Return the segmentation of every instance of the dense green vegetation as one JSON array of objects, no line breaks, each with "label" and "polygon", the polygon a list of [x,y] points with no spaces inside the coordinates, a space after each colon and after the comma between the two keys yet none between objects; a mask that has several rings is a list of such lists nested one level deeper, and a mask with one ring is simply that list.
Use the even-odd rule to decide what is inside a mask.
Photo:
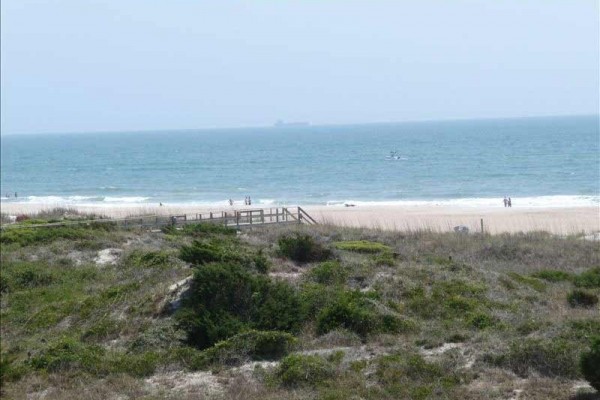
[{"label": "dense green vegetation", "polygon": [[77,398],[85,391],[87,398],[190,398],[204,397],[259,399],[317,398],[412,399],[504,399],[519,389],[525,398],[578,398],[573,387],[585,378],[598,389],[600,313],[598,303],[600,250],[596,243],[574,238],[558,238],[542,233],[522,235],[474,236],[425,232],[399,233],[328,227],[280,227],[238,233],[222,226],[199,224],[155,233],[120,229],[106,222],[79,226],[10,229],[1,233],[1,391],[6,398],[35,397],[44,390],[54,398]]}]

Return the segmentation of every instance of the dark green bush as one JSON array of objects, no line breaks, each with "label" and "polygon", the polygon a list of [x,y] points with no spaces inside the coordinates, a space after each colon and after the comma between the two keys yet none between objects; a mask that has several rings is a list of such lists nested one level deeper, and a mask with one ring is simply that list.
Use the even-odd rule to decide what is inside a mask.
[{"label": "dark green bush", "polygon": [[165,251],[156,251],[144,252],[139,250],[131,253],[127,259],[126,264],[139,268],[147,268],[168,267],[171,263],[169,254]]},{"label": "dark green bush", "polygon": [[550,282],[554,282],[569,281],[573,280],[573,274],[567,272],[556,270],[542,270],[532,274],[533,277],[545,280]]},{"label": "dark green bush", "polygon": [[86,345],[72,338],[62,338],[57,341],[49,345],[48,348],[42,351],[28,361],[29,365],[35,369],[42,369],[51,372],[63,372],[73,370],[81,370],[89,372],[97,372],[98,367],[105,352],[103,348],[95,345]]},{"label": "dark green bush", "polygon": [[294,332],[298,330],[303,319],[301,302],[297,292],[286,282],[272,282],[265,276],[252,274],[242,266],[235,264],[209,264],[195,270],[190,295],[183,303],[183,307],[176,314],[179,325],[188,335],[188,342],[200,348],[207,348],[215,343],[248,329],[271,330]]},{"label": "dark green bush", "polygon": [[372,242],[364,240],[360,240],[358,241],[349,241],[339,242],[335,243],[335,247],[341,250],[343,250],[361,253],[377,253],[386,252],[391,253],[391,248],[388,246],[381,243],[376,242]]},{"label": "dark green bush", "polygon": [[335,371],[334,367],[326,360],[322,357],[315,355],[307,355],[293,354],[284,358],[275,372],[276,379],[283,385],[288,387],[311,386],[322,384],[329,379],[333,378]]},{"label": "dark green bush", "polygon": [[308,277],[312,280],[318,283],[326,285],[339,285],[344,284],[348,276],[347,270],[337,261],[326,261],[316,266],[308,272]]},{"label": "dark green bush", "polygon": [[407,331],[414,329],[414,324],[403,320],[393,314],[380,313],[377,308],[373,300],[363,293],[358,291],[342,291],[337,293],[336,297],[331,304],[326,305],[319,313],[316,320],[317,326],[317,333],[322,334],[341,328],[354,332],[364,338],[371,333],[395,333]]},{"label": "dark green bush", "polygon": [[247,260],[240,250],[234,247],[230,243],[219,240],[212,240],[208,242],[194,240],[192,244],[188,246],[186,245],[182,246],[180,252],[180,258],[195,265],[201,265],[213,262],[241,263]]},{"label": "dark green bush", "polygon": [[574,379],[579,377],[578,360],[578,348],[572,343],[563,339],[519,339],[512,342],[509,348],[504,354],[498,355],[489,355],[485,357],[485,360],[495,365],[508,368],[520,376],[527,377],[532,369],[545,376],[552,377],[561,377]]},{"label": "dark green bush", "polygon": [[568,294],[567,299],[568,302],[571,307],[591,307],[595,306],[598,302],[598,297],[596,294],[585,291],[579,289],[575,289]]},{"label": "dark green bush", "polygon": [[24,228],[14,228],[3,230],[0,234],[0,243],[7,244],[11,244],[13,243],[25,246],[37,243],[45,243],[60,239],[82,239],[90,237],[93,233],[88,229],[78,226],[60,226],[56,227]]},{"label": "dark green bush", "polygon": [[377,368],[375,375],[378,381],[391,398],[421,399],[432,398],[438,398],[433,394],[440,393],[448,394],[451,389],[461,383],[461,377],[458,373],[451,371],[447,371],[436,363],[428,362],[421,356],[417,354],[395,354],[379,357],[376,361]]},{"label": "dark green bush", "polygon": [[263,331],[251,330],[233,336],[226,340],[219,342],[204,351],[207,363],[211,364],[228,365],[239,365],[250,360],[276,360],[288,354],[292,349],[296,342],[294,336],[288,333],[276,331]]},{"label": "dark green bush", "polygon": [[281,237],[278,241],[280,255],[288,258],[294,261],[302,263],[310,262],[323,261],[331,258],[332,254],[330,250],[324,247],[309,235],[297,233],[294,235]]},{"label": "dark green bush", "polygon": [[211,223],[200,223],[198,224],[188,224],[184,225],[182,229],[182,233],[193,236],[214,235],[219,235],[236,236],[236,230],[232,228],[217,224]]},{"label": "dark green bush", "polygon": [[12,263],[4,266],[7,289],[13,290],[30,289],[35,287],[46,286],[57,280],[57,277],[52,272],[48,266],[44,264],[26,263],[19,262],[17,263]]},{"label": "dark green bush", "polygon": [[254,266],[258,273],[265,274],[270,270],[271,264],[268,258],[263,254],[263,250],[259,249],[256,255],[252,259]]},{"label": "dark green bush", "polygon": [[529,286],[540,293],[546,289],[546,284],[539,279],[531,277],[521,275],[517,273],[513,272],[509,272],[508,275],[509,277],[518,282]]},{"label": "dark green bush", "polygon": [[588,288],[600,288],[600,267],[596,268],[593,268],[575,277],[574,282],[575,286],[579,287]]},{"label": "dark green bush", "polygon": [[580,364],[581,371],[586,380],[590,383],[590,385],[600,392],[600,336],[596,336],[592,341],[591,348],[589,352],[583,353],[581,357]]},{"label": "dark green bush", "polygon": [[468,324],[473,327],[480,330],[485,329],[491,327],[495,325],[496,321],[493,317],[485,313],[480,312],[472,315],[468,318]]}]

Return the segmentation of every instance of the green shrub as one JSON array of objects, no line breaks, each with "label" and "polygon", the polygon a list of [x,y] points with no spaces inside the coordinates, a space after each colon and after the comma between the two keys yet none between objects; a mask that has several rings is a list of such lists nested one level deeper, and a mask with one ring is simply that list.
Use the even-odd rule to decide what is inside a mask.
[{"label": "green shrub", "polygon": [[600,392],[600,336],[596,336],[592,341],[591,347],[590,351],[582,354],[580,362],[580,368],[583,375],[590,385]]},{"label": "green shrub", "polygon": [[414,323],[402,320],[397,316],[393,314],[379,312],[373,300],[363,293],[358,291],[342,291],[337,293],[336,297],[331,304],[326,305],[319,313],[316,320],[317,326],[317,334],[323,334],[341,328],[354,332],[364,338],[370,333],[396,333],[410,331],[415,329]]},{"label": "green shrub", "polygon": [[235,229],[218,224],[210,223],[201,223],[197,224],[187,224],[183,226],[182,231],[183,234],[194,236],[215,235],[235,236],[237,232]]},{"label": "green shrub", "polygon": [[269,270],[271,266],[271,264],[269,260],[263,253],[263,249],[259,249],[255,256],[254,256],[252,260],[254,265],[254,267],[259,273],[264,274],[268,273]]},{"label": "green shrub", "polygon": [[146,268],[169,267],[171,263],[169,254],[165,251],[155,251],[145,252],[138,250],[136,250],[129,255],[125,263],[137,268]]},{"label": "green shrub", "polygon": [[200,348],[207,348],[218,342],[248,329],[275,330],[294,332],[298,330],[303,319],[301,302],[298,294],[287,282],[272,282],[266,276],[253,274],[238,264],[209,264],[195,270],[189,297],[183,301],[183,307],[175,314],[180,328],[188,333],[188,342]]},{"label": "green shrub", "polygon": [[442,393],[447,394],[456,386],[461,382],[461,376],[455,372],[446,370],[436,363],[428,362],[420,355],[416,354],[394,354],[379,357],[376,361],[377,366],[375,375],[379,383],[392,398],[422,399],[431,398],[432,395]]},{"label": "green shrub", "polygon": [[124,373],[136,377],[144,377],[152,375],[164,357],[160,354],[152,351],[134,354],[114,354],[112,358],[106,359],[104,362],[104,367],[107,373]]},{"label": "green shrub", "polygon": [[362,240],[358,241],[349,241],[339,242],[335,243],[335,247],[341,250],[343,250],[361,253],[377,253],[386,252],[391,253],[392,249],[388,246],[381,243]]},{"label": "green shrub", "polygon": [[61,239],[68,239],[73,240],[91,238],[95,237],[93,229],[98,227],[76,225],[78,226],[61,226],[30,228],[12,228],[3,230],[0,234],[0,243],[5,244],[17,244],[21,246],[31,245],[37,243],[46,243]]},{"label": "green shrub", "polygon": [[294,235],[289,235],[279,238],[278,242],[279,250],[279,254],[292,260],[301,263],[323,261],[330,259],[332,254],[330,250],[324,247],[309,235],[297,233]]},{"label": "green shrub", "polygon": [[591,307],[595,306],[598,302],[598,297],[596,294],[585,291],[579,289],[575,289],[568,294],[567,299],[568,302],[571,307]]},{"label": "green shrub", "polygon": [[335,371],[334,367],[326,360],[322,357],[315,355],[307,355],[293,354],[284,358],[275,372],[276,379],[283,385],[288,387],[311,386],[322,384],[327,380],[333,378]]},{"label": "green shrub", "polygon": [[129,346],[129,351],[136,353],[160,350],[170,350],[180,345],[186,338],[185,332],[179,330],[168,320],[160,320],[155,322],[146,330],[136,336]]},{"label": "green shrub", "polygon": [[[6,383],[19,380],[27,371],[27,366],[22,363],[15,362],[16,356],[5,353],[0,354],[0,390],[2,389]],[[0,391],[0,395],[2,392]]]},{"label": "green shrub", "polygon": [[328,285],[339,285],[344,284],[348,276],[347,270],[337,261],[327,261],[318,265],[311,269],[307,275],[309,279],[321,284]]},{"label": "green shrub", "polygon": [[567,272],[556,270],[542,270],[532,274],[532,277],[542,279],[550,282],[554,282],[569,281],[573,280],[573,275]]},{"label": "green shrub", "polygon": [[395,265],[395,259],[393,254],[389,252],[383,252],[380,254],[378,254],[373,257],[373,260],[376,266],[391,266]]},{"label": "green shrub", "polygon": [[97,372],[99,366],[102,358],[105,352],[103,348],[93,345],[86,345],[72,338],[62,338],[51,344],[37,355],[31,358],[28,362],[31,367],[35,369],[42,369],[51,372],[63,372],[73,370],[81,370],[89,372]]},{"label": "green shrub", "polygon": [[518,282],[526,285],[532,287],[535,291],[541,292],[546,289],[546,284],[539,279],[531,277],[524,276],[514,272],[509,272],[508,275],[509,277]]},{"label": "green shrub", "polygon": [[90,342],[106,340],[117,338],[121,329],[121,324],[117,321],[107,317],[99,321],[93,325],[82,334],[82,340],[86,342]]},{"label": "green shrub", "polygon": [[213,240],[208,242],[205,242],[194,240],[192,244],[182,246],[180,252],[180,258],[195,265],[202,265],[213,262],[241,263],[247,260],[245,257],[240,251],[224,241]]},{"label": "green shrub", "polygon": [[30,289],[35,287],[46,286],[57,280],[56,278],[47,265],[30,263],[15,263],[10,266],[10,272],[7,271],[10,278],[7,277],[7,282],[10,282],[10,287],[13,289]]},{"label": "green shrub", "polygon": [[474,328],[482,330],[493,326],[496,324],[496,320],[488,314],[479,312],[472,315],[468,318],[468,324]]},{"label": "green shrub", "polygon": [[525,377],[529,375],[530,370],[534,370],[543,375],[549,377],[561,377],[574,379],[579,377],[578,362],[578,348],[572,343],[563,339],[519,339],[512,342],[509,348],[504,354],[498,355],[489,355],[484,358],[489,362],[499,366],[508,368],[520,376]]},{"label": "green shrub", "polygon": [[288,333],[276,331],[263,331],[251,330],[233,336],[226,340],[219,342],[204,351],[207,362],[211,364],[228,365],[239,365],[250,360],[276,360],[288,354],[292,349],[296,342],[294,336]]},{"label": "green shrub", "polygon": [[579,287],[588,288],[600,288],[600,267],[596,268],[593,268],[575,277],[574,282],[575,286]]}]

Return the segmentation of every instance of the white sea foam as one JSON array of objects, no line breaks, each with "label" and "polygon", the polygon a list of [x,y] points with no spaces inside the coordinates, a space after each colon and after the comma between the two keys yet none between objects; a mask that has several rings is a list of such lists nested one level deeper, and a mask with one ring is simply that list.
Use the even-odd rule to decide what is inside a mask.
[{"label": "white sea foam", "polygon": [[[75,195],[73,196],[29,196],[17,198],[0,198],[3,203],[16,203],[57,206],[78,206],[121,207],[154,206],[161,202],[166,206],[174,206],[222,209],[230,207],[229,198],[215,201],[172,201],[142,196],[91,196]],[[503,208],[502,198],[467,198],[424,200],[387,200],[383,201],[351,199],[343,200],[334,200],[319,202],[312,199],[308,201],[282,201],[270,198],[253,200],[252,206],[263,207],[294,205],[325,205],[331,207],[344,207],[349,204],[360,207],[373,206],[430,207],[492,208]],[[579,207],[600,207],[600,196],[557,195],[556,196],[512,197],[513,208],[556,208]],[[233,198],[234,207],[240,207],[244,205],[244,199]]]}]

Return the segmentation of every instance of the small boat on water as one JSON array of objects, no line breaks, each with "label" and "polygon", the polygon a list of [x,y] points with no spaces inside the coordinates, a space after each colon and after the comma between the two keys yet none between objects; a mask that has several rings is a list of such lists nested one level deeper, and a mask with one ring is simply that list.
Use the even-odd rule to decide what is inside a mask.
[{"label": "small boat on water", "polygon": [[405,160],[408,158],[400,156],[397,151],[390,151],[390,155],[386,156],[385,160]]}]

